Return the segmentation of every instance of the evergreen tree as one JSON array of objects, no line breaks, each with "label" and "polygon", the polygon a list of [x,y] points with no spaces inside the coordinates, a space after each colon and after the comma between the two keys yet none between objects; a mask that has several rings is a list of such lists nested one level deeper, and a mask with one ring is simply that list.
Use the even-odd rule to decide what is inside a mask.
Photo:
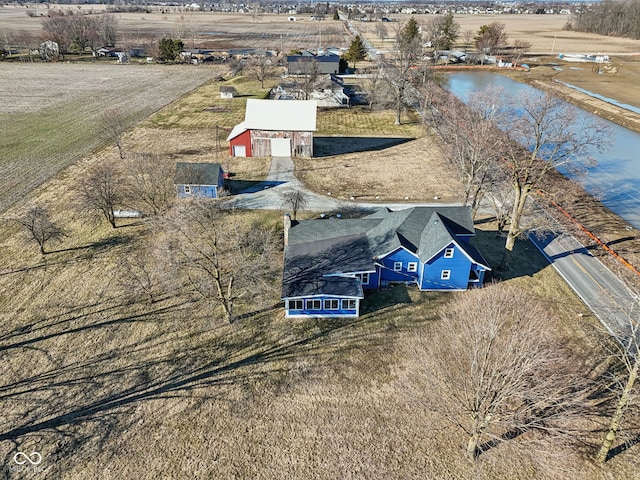
[{"label": "evergreen tree", "polygon": [[159,41],[159,61],[174,61],[182,50],[183,50],[184,46],[183,42],[179,39],[164,38]]},{"label": "evergreen tree", "polygon": [[404,26],[401,31],[400,34],[402,38],[402,42],[409,44],[416,40],[420,40],[420,29],[418,24],[414,17],[411,17]]},{"label": "evergreen tree", "polygon": [[364,45],[360,36],[356,36],[352,42],[345,56],[346,60],[353,62],[355,70],[357,61],[361,61],[365,59],[367,54],[366,49]]}]

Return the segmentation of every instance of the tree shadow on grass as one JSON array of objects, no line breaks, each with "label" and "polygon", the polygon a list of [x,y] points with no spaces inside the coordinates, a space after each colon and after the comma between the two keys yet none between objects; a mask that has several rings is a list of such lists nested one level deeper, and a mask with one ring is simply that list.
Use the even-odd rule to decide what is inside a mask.
[{"label": "tree shadow on grass", "polygon": [[492,279],[507,280],[526,276],[530,277],[547,267],[549,263],[546,259],[529,240],[517,239],[515,245],[508,270],[499,270],[502,261],[505,249],[505,238],[498,235],[498,232],[494,230],[476,230],[476,235],[471,242],[480,252],[487,261],[492,270],[486,274],[485,281]]},{"label": "tree shadow on grass", "polygon": [[350,153],[370,151],[382,150],[408,142],[415,140],[414,138],[372,137],[314,137],[314,157],[323,157]]},{"label": "tree shadow on grass", "polygon": [[365,298],[362,304],[360,313],[362,315],[379,311],[392,306],[403,304],[410,304],[412,301],[409,295],[407,286],[403,284],[395,284],[383,289],[365,292]]},{"label": "tree shadow on grass", "polygon": [[608,453],[606,460],[607,462],[616,456],[625,452],[625,451],[638,444],[640,444],[640,435],[637,436],[629,440],[628,440],[616,447],[611,449]]},{"label": "tree shadow on grass", "polygon": [[[130,411],[146,401],[182,397],[215,398],[224,397],[226,387],[253,389],[260,382],[292,381],[290,369],[300,357],[313,364],[325,366],[333,362],[340,365],[345,353],[354,348],[382,348],[384,323],[373,317],[367,322],[338,319],[302,319],[284,323],[274,332],[271,315],[255,316],[249,321],[230,325],[224,324],[212,331],[173,332],[162,326],[165,319],[170,322],[189,312],[189,320],[201,325],[211,320],[207,317],[194,318],[192,305],[172,303],[135,315],[119,315],[95,324],[89,314],[83,317],[85,325],[66,324],[52,331],[44,331],[36,338],[24,340],[9,346],[47,347],[55,337],[76,346],[86,331],[120,332],[124,340],[102,352],[88,351],[78,357],[71,357],[64,362],[51,362],[44,370],[1,386],[2,395],[13,400],[16,409],[1,423],[0,440],[20,444],[34,435],[53,446],[55,455],[73,455],[67,447],[54,447],[61,444],[60,438],[69,435],[77,442],[90,442],[107,434],[102,430],[106,422],[110,427],[110,432],[122,432],[131,417]],[[129,328],[137,329],[140,321],[157,323],[150,332],[158,332],[134,342],[125,340]],[[189,339],[187,345],[175,344],[180,337]],[[24,355],[22,350],[18,349],[8,355]]]}]

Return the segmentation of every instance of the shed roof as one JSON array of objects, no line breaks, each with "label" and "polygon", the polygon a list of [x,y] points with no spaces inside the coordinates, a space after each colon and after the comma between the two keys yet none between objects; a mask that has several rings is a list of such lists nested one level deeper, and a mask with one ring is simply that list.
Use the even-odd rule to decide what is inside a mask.
[{"label": "shed roof", "polygon": [[179,185],[206,185],[217,186],[222,168],[220,164],[216,163],[199,163],[177,162],[176,165],[176,173],[174,179],[174,184]]}]

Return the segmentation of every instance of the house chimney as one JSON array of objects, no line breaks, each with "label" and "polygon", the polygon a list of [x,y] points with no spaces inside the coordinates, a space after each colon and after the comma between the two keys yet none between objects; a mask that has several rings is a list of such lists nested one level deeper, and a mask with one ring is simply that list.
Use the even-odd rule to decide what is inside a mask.
[{"label": "house chimney", "polygon": [[289,229],[291,228],[291,217],[289,213],[285,213],[284,216],[284,246],[286,247],[288,244]]}]

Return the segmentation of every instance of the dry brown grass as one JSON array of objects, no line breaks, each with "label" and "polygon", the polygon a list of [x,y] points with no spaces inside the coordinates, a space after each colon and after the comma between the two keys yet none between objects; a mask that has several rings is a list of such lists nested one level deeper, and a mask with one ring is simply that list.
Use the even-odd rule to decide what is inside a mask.
[{"label": "dry brown grass", "polygon": [[[377,150],[326,157],[309,159],[295,158],[296,174],[308,187],[322,194],[330,193],[337,198],[348,199],[352,196],[361,201],[389,201],[402,200],[407,197],[411,201],[433,202],[436,196],[441,202],[452,202],[459,201],[460,182],[451,165],[446,162],[440,142],[429,133],[424,136],[399,145]],[[352,143],[347,136],[347,142]]]},{"label": "dry brown grass", "polygon": [[[281,307],[226,326],[205,302],[196,302],[183,290],[168,290],[154,305],[133,301],[119,286],[115,257],[136,254],[147,231],[144,224],[116,230],[86,227],[81,217],[67,223],[75,240],[60,247],[84,247],[39,257],[35,248],[27,250],[16,229],[10,229],[0,248],[1,262],[9,267],[0,272],[0,307],[5,323],[0,345],[3,355],[0,393],[3,405],[0,451],[8,471],[14,449],[41,452],[47,478],[335,478],[568,479],[633,478],[639,463],[631,451],[617,457],[602,471],[559,443],[531,450],[515,441],[490,450],[475,467],[464,458],[463,439],[417,398],[408,395],[406,373],[411,361],[403,347],[436,320],[438,308],[445,308],[452,296],[397,287],[371,296],[360,320],[284,320]],[[575,343],[591,331],[592,320],[575,315],[584,309],[557,275],[535,251],[527,251],[527,261],[515,266],[522,275],[508,280],[559,306],[559,333]],[[479,240],[483,250],[499,243],[489,226]],[[276,222],[280,215],[248,212],[244,215],[263,215]]]}]

